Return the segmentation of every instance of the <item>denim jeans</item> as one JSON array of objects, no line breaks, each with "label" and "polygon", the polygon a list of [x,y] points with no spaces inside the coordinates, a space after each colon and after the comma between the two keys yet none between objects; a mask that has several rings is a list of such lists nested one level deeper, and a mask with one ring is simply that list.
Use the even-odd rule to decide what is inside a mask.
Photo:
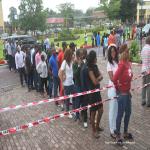
[{"label": "denim jeans", "polygon": [[[148,106],[149,104],[150,106],[150,85],[147,86],[143,88],[142,89],[142,102],[146,102]],[[143,85],[146,84],[150,83],[150,75],[147,75],[143,77]]]},{"label": "denim jeans", "polygon": [[[76,93],[75,90],[75,86],[73,85],[69,86],[64,86],[64,91],[65,95],[68,95]],[[68,100],[65,100],[66,110],[67,111],[71,110],[69,108],[70,103],[70,99],[66,99]],[[73,99],[73,110],[75,107],[75,99]]]},{"label": "denim jeans", "polygon": [[[81,102],[81,96],[79,97],[73,98],[73,100],[75,104],[75,109],[76,109],[80,108]],[[75,93],[80,93],[81,91],[81,87],[76,85],[75,86]],[[76,119],[80,119],[80,117],[79,112],[76,112]]]},{"label": "denim jeans", "polygon": [[127,95],[120,94],[118,98],[118,112],[116,122],[116,133],[119,134],[120,134],[120,132],[121,122],[124,114],[125,112],[124,121],[124,133],[128,132],[128,126],[131,114],[131,94],[125,94]]},{"label": "denim jeans", "polygon": [[[113,134],[116,129],[116,121],[118,109],[118,103],[116,99],[112,99],[114,100],[109,101],[109,126],[111,134]],[[110,99],[116,96],[116,92],[115,88],[109,88],[108,91],[108,98]]]},{"label": "denim jeans", "polygon": [[53,79],[54,89],[54,97],[58,97],[58,93],[59,81],[60,83],[59,77],[54,77],[53,75]]}]

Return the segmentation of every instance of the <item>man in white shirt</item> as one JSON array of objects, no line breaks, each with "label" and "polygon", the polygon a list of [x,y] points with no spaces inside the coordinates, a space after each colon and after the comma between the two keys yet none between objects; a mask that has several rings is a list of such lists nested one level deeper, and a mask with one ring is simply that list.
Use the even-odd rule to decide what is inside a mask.
[{"label": "man in white shirt", "polygon": [[9,69],[11,72],[13,61],[12,53],[11,46],[11,41],[8,41],[6,45],[6,50],[8,55],[8,59]]},{"label": "man in white shirt", "polygon": [[48,36],[47,36],[44,42],[45,47],[46,49],[46,53],[49,49],[50,51],[50,42]]},{"label": "man in white shirt", "polygon": [[23,77],[24,75],[24,79],[27,84],[27,79],[25,69],[25,53],[19,49],[17,47],[17,53],[15,54],[15,58],[16,68],[19,72],[20,76],[20,81],[22,86],[24,86],[23,83]]}]

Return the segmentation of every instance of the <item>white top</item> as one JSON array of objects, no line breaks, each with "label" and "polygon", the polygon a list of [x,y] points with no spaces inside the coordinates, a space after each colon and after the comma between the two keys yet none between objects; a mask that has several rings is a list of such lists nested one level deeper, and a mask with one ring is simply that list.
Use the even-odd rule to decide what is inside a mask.
[{"label": "white top", "polygon": [[64,60],[61,66],[61,70],[63,70],[64,71],[66,76],[66,79],[67,80],[63,81],[63,85],[66,86],[70,86],[74,84],[73,77],[73,71],[72,64],[71,62],[70,67],[66,62],[66,60]]},{"label": "white top", "polygon": [[48,72],[47,65],[45,61],[43,62],[44,61],[39,61],[41,62],[37,65],[36,69],[38,73],[39,73],[41,78],[47,78],[48,76]]},{"label": "white top", "polygon": [[[111,72],[113,72],[113,76],[114,75],[118,68],[118,65],[114,60],[112,65],[109,61],[107,64],[107,72],[113,71]],[[113,82],[109,79],[109,86],[113,85],[114,86]]]},{"label": "white top", "polygon": [[25,56],[26,56],[24,52],[22,51],[18,52],[15,54],[15,57],[16,69],[23,68],[25,65],[24,61],[25,63]]},{"label": "white top", "polygon": [[50,47],[50,42],[48,38],[46,38],[44,42],[45,46],[46,44],[46,49],[49,49]]}]

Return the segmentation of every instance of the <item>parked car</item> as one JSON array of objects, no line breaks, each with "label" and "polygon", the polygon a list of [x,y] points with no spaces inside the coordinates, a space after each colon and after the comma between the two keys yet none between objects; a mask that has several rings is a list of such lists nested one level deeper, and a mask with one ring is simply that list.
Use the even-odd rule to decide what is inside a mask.
[{"label": "parked car", "polygon": [[9,36],[1,39],[6,40],[10,40],[18,42],[20,42],[24,45],[33,45],[37,43],[37,42],[32,36],[24,35],[16,35],[12,36]]},{"label": "parked car", "polygon": [[145,36],[149,36],[150,34],[150,24],[146,24],[142,29],[142,35]]}]

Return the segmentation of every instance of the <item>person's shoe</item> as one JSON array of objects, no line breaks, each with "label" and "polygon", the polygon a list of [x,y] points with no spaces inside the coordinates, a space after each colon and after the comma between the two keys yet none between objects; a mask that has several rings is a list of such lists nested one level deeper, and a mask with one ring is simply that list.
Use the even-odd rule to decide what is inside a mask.
[{"label": "person's shoe", "polygon": [[88,126],[87,122],[84,122],[84,128],[87,128]]},{"label": "person's shoe", "polygon": [[124,139],[130,140],[133,140],[133,135],[130,133],[124,133],[124,137],[123,135]]},{"label": "person's shoe", "polygon": [[113,133],[110,133],[110,137],[114,139],[116,139],[117,135]]},{"label": "person's shoe", "polygon": [[143,101],[141,104],[142,106],[146,105],[146,102]]},{"label": "person's shoe", "polygon": [[116,137],[116,141],[117,145],[122,146],[123,146],[123,141],[121,137],[119,136],[121,135],[117,135]]}]

